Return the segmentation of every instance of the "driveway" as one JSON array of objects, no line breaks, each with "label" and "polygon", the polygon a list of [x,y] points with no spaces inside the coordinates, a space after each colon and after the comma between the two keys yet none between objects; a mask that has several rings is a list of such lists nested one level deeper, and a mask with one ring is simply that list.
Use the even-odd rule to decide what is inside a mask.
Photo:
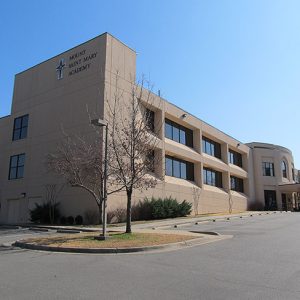
[{"label": "driveway", "polygon": [[[170,252],[134,254],[100,255],[68,254],[43,252],[13,249],[7,249],[0,252],[0,299],[137,299],[209,299],[214,300],[223,299],[300,299],[300,242],[299,235],[300,213],[281,213],[224,221],[210,222],[198,225],[183,226],[183,230],[215,231],[226,234],[234,234],[233,238],[217,242]],[[5,233],[8,240],[15,233]],[[1,238],[6,238],[4,233]],[[16,236],[21,233],[15,232]]]}]

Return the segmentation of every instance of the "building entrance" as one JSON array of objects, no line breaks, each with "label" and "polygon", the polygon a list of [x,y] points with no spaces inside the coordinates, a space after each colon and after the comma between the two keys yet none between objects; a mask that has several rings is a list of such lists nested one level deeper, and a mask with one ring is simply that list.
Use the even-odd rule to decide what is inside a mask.
[{"label": "building entrance", "polygon": [[276,192],[277,191],[271,190],[266,190],[264,191],[265,205],[265,210],[277,210]]}]

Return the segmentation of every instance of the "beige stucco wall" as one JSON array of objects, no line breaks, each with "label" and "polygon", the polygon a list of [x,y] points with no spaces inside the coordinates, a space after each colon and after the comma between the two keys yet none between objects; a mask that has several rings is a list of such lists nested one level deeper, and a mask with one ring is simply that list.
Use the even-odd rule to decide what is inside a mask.
[{"label": "beige stucco wall", "polygon": [[[254,142],[247,144],[251,149],[253,157],[253,174],[255,197],[256,202],[262,203],[263,207],[265,202],[264,195],[264,190],[272,190],[276,191],[276,197],[278,209],[282,209],[281,194],[278,186],[282,184],[294,183],[292,175],[292,164],[294,163],[292,154],[290,150],[281,146],[271,144]],[[275,177],[267,176],[263,176],[262,162],[269,162],[274,163]],[[281,162],[285,160],[287,167],[287,178],[282,177]]]},{"label": "beige stucco wall", "polygon": [[[0,223],[28,222],[28,209],[33,207],[35,202],[45,201],[45,184],[54,183],[61,183],[61,179],[46,172],[44,164],[46,154],[53,151],[64,136],[62,132],[79,134],[93,138],[95,131],[89,124],[89,117],[107,119],[107,101],[112,101],[117,87],[124,92],[124,97],[129,97],[132,85],[136,76],[136,53],[124,44],[108,34],[104,34],[16,75],[11,115],[0,119]],[[157,187],[144,191],[135,190],[133,201],[137,201],[147,196],[163,197],[172,196],[180,201],[187,200],[197,206],[197,213],[209,213],[228,212],[231,206],[233,212],[246,210],[249,203],[261,198],[261,187],[258,182],[259,168],[257,161],[260,156],[249,147],[169,102],[151,93],[152,101],[151,108],[155,113],[156,134],[160,140],[156,153],[159,162],[155,167],[155,175],[158,180]],[[59,198],[63,215],[84,215],[86,211],[98,211],[94,201],[86,192],[76,188],[66,187]],[[172,177],[165,176],[165,155],[170,155],[195,163],[195,182]],[[166,117],[184,126],[193,130],[194,144],[193,149],[164,137],[164,121]],[[24,178],[16,180],[8,180],[9,158],[14,154],[26,153],[26,157]],[[29,125],[27,139],[12,142],[13,119],[29,113]],[[203,166],[222,172],[223,188],[204,185],[202,176]],[[205,136],[221,144],[222,159],[215,158],[202,152],[201,136]],[[108,197],[108,210],[127,205],[124,192]],[[244,193],[230,191],[230,174],[244,179]],[[228,163],[228,152],[229,148],[242,154],[243,168]],[[66,63],[63,79],[57,80],[56,68],[61,58]],[[197,202],[193,191],[195,187],[201,190]],[[280,160],[281,156],[273,152],[267,155],[275,155],[274,159]],[[288,163],[292,161],[292,157],[285,153]],[[83,68],[81,71],[75,72],[76,68]],[[21,193],[27,193],[24,198]]]}]

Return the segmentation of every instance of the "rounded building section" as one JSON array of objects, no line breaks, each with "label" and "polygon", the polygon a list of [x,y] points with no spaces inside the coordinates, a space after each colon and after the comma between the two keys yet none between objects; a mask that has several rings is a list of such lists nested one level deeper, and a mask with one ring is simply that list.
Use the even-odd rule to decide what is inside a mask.
[{"label": "rounded building section", "polygon": [[297,193],[289,190],[285,190],[284,186],[295,184],[296,178],[293,155],[289,149],[278,145],[257,142],[247,143],[251,150],[251,156],[253,168],[253,182],[255,194],[254,209],[277,210],[287,210],[298,209],[298,200]]}]

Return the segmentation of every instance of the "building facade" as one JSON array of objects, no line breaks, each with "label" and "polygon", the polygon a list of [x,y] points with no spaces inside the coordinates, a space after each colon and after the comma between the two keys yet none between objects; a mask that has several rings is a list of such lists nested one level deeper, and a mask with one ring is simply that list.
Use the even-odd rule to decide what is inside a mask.
[{"label": "building facade", "polygon": [[[109,34],[105,33],[95,38],[16,75],[11,114],[0,119],[0,223],[25,223],[29,221],[29,211],[37,203],[45,202],[45,187],[50,184],[61,184],[61,179],[48,172],[45,166],[45,156],[56,149],[57,145],[64,137],[63,132],[83,135],[92,138],[95,133],[89,122],[89,115],[104,119],[107,113],[107,103],[113,99],[117,76],[119,85],[125,93],[130,93],[131,82],[135,81],[137,53]],[[140,200],[146,196],[163,197],[172,196],[181,201],[186,200],[193,203],[194,214],[244,211],[256,205],[266,209],[290,209],[296,206],[295,174],[292,153],[287,149],[279,146],[257,143],[244,144],[155,94],[151,94],[154,100],[150,108],[153,114],[154,131],[160,141],[154,155],[159,157],[159,163],[155,165],[155,176],[159,179],[156,187],[143,192],[134,191],[134,201]],[[85,192],[77,188],[66,187],[59,196],[60,208],[63,215],[81,215],[85,217],[97,211],[97,207],[92,198]],[[126,205],[125,194],[119,193],[108,198],[108,210]],[[292,186],[290,192],[283,192],[287,185]]]}]

